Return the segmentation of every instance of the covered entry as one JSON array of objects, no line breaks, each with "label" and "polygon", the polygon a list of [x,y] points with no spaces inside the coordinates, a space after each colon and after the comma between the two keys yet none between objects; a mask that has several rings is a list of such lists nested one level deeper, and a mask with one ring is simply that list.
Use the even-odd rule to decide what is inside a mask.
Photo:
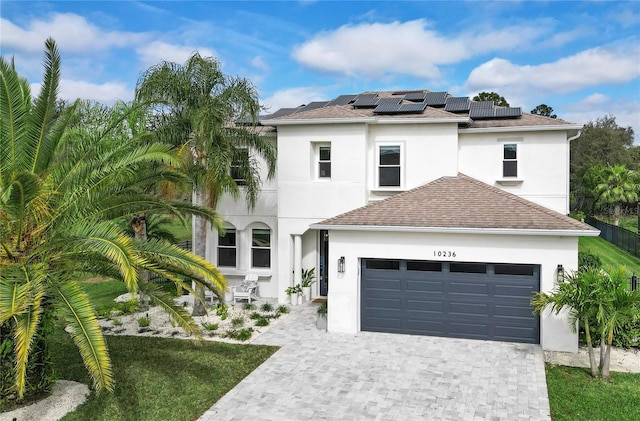
[{"label": "covered entry", "polygon": [[371,331],[530,343],[540,343],[539,317],[533,315],[530,301],[534,292],[540,289],[540,265],[522,264],[424,261],[388,259],[361,259],[361,331]]}]

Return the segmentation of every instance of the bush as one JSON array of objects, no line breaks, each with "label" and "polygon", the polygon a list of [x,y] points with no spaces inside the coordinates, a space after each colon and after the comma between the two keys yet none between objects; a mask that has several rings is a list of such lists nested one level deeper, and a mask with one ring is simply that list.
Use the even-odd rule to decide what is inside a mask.
[{"label": "bush", "polygon": [[256,320],[263,317],[260,313],[256,312],[254,312],[250,314],[249,317],[251,320]]},{"label": "bush", "polygon": [[242,307],[243,309],[248,311],[257,309],[256,308],[256,305],[252,303],[244,303]]},{"label": "bush", "polygon": [[218,329],[219,328],[219,324],[217,323],[213,323],[206,322],[202,323],[203,328],[208,331],[214,331]]},{"label": "bush", "polygon": [[253,330],[252,328],[246,328],[240,330],[235,333],[234,338],[235,339],[241,341],[245,341],[251,338]]},{"label": "bush", "polygon": [[120,326],[122,325],[122,321],[118,318],[114,318],[112,321],[113,326]]},{"label": "bush", "polygon": [[242,317],[236,317],[238,318],[233,318],[231,321],[232,326],[235,328],[237,328],[243,326],[245,322],[245,319]]},{"label": "bush", "polygon": [[269,319],[264,317],[261,317],[255,321],[255,326],[259,326],[260,327],[269,325]]},{"label": "bush", "polygon": [[144,316],[146,317],[139,317],[137,321],[139,326],[145,328],[143,327],[148,327],[150,324],[150,317]]},{"label": "bush", "polygon": [[277,308],[276,312],[280,314],[285,314],[289,313],[290,310],[289,309],[286,305],[281,305]]},{"label": "bush", "polygon": [[260,307],[261,311],[266,312],[272,312],[274,308],[272,304],[268,303],[265,303]]},{"label": "bush", "polygon": [[601,268],[602,264],[599,256],[588,252],[578,252],[578,262],[579,268],[588,267]]}]

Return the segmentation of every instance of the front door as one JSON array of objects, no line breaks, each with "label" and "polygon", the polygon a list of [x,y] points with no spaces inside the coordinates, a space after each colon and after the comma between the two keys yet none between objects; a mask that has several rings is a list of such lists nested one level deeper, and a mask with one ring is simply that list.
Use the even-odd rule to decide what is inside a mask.
[{"label": "front door", "polygon": [[328,292],[328,265],[329,243],[329,235],[327,230],[319,230],[319,274],[320,292],[319,290],[321,296],[327,296]]}]

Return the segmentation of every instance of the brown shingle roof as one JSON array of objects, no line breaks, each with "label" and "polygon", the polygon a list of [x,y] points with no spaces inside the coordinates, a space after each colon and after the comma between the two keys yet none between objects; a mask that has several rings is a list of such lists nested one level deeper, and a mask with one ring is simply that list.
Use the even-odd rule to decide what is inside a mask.
[{"label": "brown shingle roof", "polygon": [[570,125],[574,124],[560,119],[553,119],[549,117],[540,116],[534,114],[522,113],[521,118],[511,119],[501,119],[475,120],[467,127],[472,128],[505,127],[539,126],[544,126],[555,125],[559,126],[564,125]]},{"label": "brown shingle roof", "polygon": [[455,177],[443,177],[424,185],[323,221],[317,225],[333,226],[337,225],[395,227],[485,229],[586,231],[595,231],[592,227],[556,212],[462,174]]}]

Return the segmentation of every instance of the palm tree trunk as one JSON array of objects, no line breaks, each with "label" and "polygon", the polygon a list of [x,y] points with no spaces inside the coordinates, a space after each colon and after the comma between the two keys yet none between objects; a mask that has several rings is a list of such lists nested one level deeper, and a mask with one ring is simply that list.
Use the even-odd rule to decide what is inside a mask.
[{"label": "palm tree trunk", "polygon": [[[194,231],[193,252],[200,257],[206,258],[206,236],[208,225],[204,219],[194,216]],[[192,314],[192,316],[202,316],[206,315],[206,310],[203,304],[205,297],[205,291],[203,286],[198,286],[196,290],[198,297],[194,297],[194,304]],[[206,193],[207,195],[206,189],[196,188],[194,192],[195,204],[199,206],[206,206],[207,200]]]},{"label": "palm tree trunk", "polygon": [[[132,219],[130,223],[137,241],[147,242],[146,219],[144,214],[139,215],[135,215]],[[147,295],[143,292],[139,290],[138,292],[139,304],[141,310],[146,312],[149,308],[149,300]],[[145,280],[149,280],[149,273],[146,271],[141,271],[140,276]]]},{"label": "palm tree trunk", "polygon": [[589,356],[590,366],[590,372],[592,377],[598,377],[598,368],[596,364],[595,352],[592,345],[592,341],[590,333],[589,324],[586,318],[584,323],[585,329],[585,333],[587,344]]},{"label": "palm tree trunk", "polygon": [[610,358],[612,345],[613,333],[613,327],[611,327],[608,335],[607,342],[606,351],[603,365],[601,373],[602,373],[602,378],[608,380],[610,376]]},{"label": "palm tree trunk", "polygon": [[620,217],[621,213],[621,209],[620,204],[616,204],[614,207],[614,224],[615,226],[619,226]]},{"label": "palm tree trunk", "polygon": [[603,331],[601,336],[600,345],[600,355],[599,368],[601,372],[602,370],[604,365],[605,359],[605,351],[606,347],[605,332]]}]

